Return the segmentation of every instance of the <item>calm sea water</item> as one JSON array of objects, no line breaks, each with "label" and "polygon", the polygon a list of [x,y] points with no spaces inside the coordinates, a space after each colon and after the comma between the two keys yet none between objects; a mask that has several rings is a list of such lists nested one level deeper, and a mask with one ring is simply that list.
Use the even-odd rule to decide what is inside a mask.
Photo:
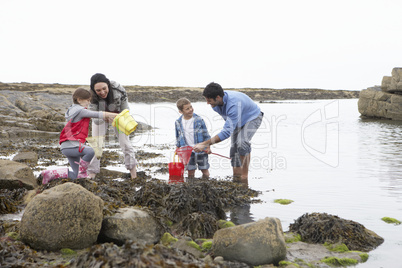
[{"label": "calm sea water", "polygon": [[[260,198],[264,202],[227,214],[239,223],[275,216],[281,220],[284,231],[288,230],[290,224],[296,219],[306,213],[323,212],[358,222],[384,238],[386,242],[370,253],[369,261],[357,267],[397,267],[400,262],[398,254],[402,251],[402,225],[397,226],[383,222],[381,218],[386,216],[402,220],[402,122],[394,122],[382,120],[362,120],[357,109],[357,99],[347,100],[290,101],[272,103],[258,103],[265,115],[261,127],[253,138],[253,148],[249,176],[249,187],[262,192]],[[131,103],[131,113],[138,122],[144,122],[157,128],[153,131],[135,135],[131,142],[137,147],[161,152],[160,147],[164,146],[162,152],[164,156],[150,161],[171,163],[175,146],[174,121],[180,116],[174,104],[159,103],[150,105]],[[195,112],[203,117],[211,135],[217,134],[223,125],[223,120],[205,103],[193,103]],[[224,178],[232,174],[229,160],[218,156],[210,155],[210,176]],[[229,156],[229,140],[212,147],[213,152]],[[295,201],[289,205],[281,205],[273,202],[279,198],[290,199]],[[168,179],[166,174],[158,174],[157,178]],[[144,169],[152,172],[151,168]],[[198,170],[196,176],[201,174]]]}]

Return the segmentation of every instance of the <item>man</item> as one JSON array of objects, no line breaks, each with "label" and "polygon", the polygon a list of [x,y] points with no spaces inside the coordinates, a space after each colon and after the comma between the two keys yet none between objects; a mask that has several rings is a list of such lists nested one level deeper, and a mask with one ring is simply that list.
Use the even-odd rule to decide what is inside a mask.
[{"label": "man", "polygon": [[225,121],[223,128],[220,133],[210,139],[195,145],[193,149],[196,152],[200,152],[209,146],[220,142],[231,137],[231,146],[230,150],[231,164],[233,168],[233,180],[248,185],[248,172],[250,160],[251,145],[250,141],[262,122],[263,114],[258,106],[246,94],[235,91],[223,90],[219,84],[212,82],[205,87],[203,94],[208,104],[218,113],[222,116]]}]

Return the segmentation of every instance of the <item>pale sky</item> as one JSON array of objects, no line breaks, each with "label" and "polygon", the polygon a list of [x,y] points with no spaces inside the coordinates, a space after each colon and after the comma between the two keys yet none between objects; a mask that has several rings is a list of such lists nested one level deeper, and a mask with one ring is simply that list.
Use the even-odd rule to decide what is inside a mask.
[{"label": "pale sky", "polygon": [[215,1],[119,0],[110,1],[74,0],[67,1],[49,0],[0,0],[0,82],[28,82],[37,83],[88,84],[92,74],[100,72],[124,85],[163,86],[184,86],[205,87],[211,80],[219,83],[225,88],[313,88],[358,90],[381,84],[382,77],[391,73],[393,67],[402,67],[402,0],[341,0],[333,1],[317,0]]}]

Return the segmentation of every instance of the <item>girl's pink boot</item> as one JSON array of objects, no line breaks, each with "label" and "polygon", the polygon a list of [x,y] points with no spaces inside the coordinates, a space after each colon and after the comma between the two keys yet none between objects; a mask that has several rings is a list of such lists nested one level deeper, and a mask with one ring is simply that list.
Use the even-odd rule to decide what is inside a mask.
[{"label": "girl's pink boot", "polygon": [[46,170],[42,171],[41,176],[42,174],[42,184],[46,184],[52,180],[60,178],[68,178],[68,168],[57,168],[59,169],[50,170]]},{"label": "girl's pink boot", "polygon": [[78,178],[90,178],[90,176],[87,171],[88,167],[90,163],[91,162],[84,161],[81,157],[79,164],[79,171],[77,177]]}]

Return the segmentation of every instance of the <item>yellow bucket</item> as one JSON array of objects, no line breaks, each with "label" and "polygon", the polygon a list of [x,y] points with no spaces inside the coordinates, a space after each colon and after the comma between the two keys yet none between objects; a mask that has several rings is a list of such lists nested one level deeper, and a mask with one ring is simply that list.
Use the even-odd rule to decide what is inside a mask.
[{"label": "yellow bucket", "polygon": [[120,132],[122,132],[127,135],[128,135],[133,132],[137,128],[138,124],[130,114],[128,109],[126,109],[116,116],[112,123],[112,126],[118,128],[116,129]]}]

